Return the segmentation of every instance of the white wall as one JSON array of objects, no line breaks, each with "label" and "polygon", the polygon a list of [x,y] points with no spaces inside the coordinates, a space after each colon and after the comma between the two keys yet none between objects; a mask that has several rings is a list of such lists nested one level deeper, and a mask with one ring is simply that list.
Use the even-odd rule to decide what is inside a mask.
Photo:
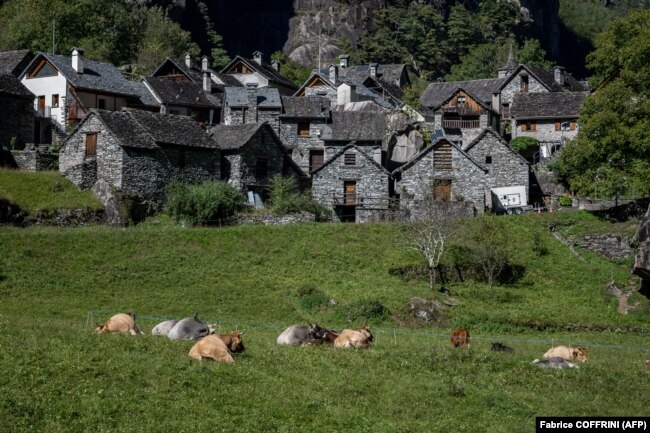
[{"label": "white wall", "polygon": [[45,104],[46,108],[51,107],[52,99],[52,95],[59,94],[59,108],[51,108],[51,116],[63,129],[65,126],[65,120],[62,111],[67,98],[67,80],[60,73],[56,76],[37,78],[28,78],[26,75],[21,81],[36,97],[34,101],[34,109],[38,111],[38,96],[45,96]]}]

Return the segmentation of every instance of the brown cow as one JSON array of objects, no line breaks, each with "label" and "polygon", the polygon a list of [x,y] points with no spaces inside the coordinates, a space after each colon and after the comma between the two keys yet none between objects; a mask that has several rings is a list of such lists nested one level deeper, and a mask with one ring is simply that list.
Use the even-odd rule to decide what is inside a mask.
[{"label": "brown cow", "polygon": [[457,328],[453,333],[451,337],[451,343],[453,348],[464,347],[470,348],[470,338],[469,331],[465,328]]},{"label": "brown cow", "polygon": [[129,333],[132,335],[143,334],[142,330],[135,324],[135,313],[130,312],[127,314],[123,313],[119,313],[113,316],[104,324],[99,324],[95,330],[95,332],[100,333],[108,332],[115,333]]},{"label": "brown cow", "polygon": [[363,324],[358,330],[344,329],[334,341],[334,347],[339,348],[367,348],[374,339],[367,325]]},{"label": "brown cow", "polygon": [[587,347],[576,347],[558,346],[550,349],[543,355],[543,358],[546,359],[554,357],[560,357],[568,361],[572,361],[576,360],[584,363],[587,359]]},{"label": "brown cow", "polygon": [[225,343],[231,353],[242,353],[245,349],[241,336],[243,332],[232,331],[230,334],[222,334],[218,335],[221,340]]},{"label": "brown cow", "polygon": [[191,349],[189,353],[190,357],[197,360],[210,359],[220,362],[229,363],[234,363],[234,360],[230,353],[226,344],[218,335],[211,334],[198,341]]}]

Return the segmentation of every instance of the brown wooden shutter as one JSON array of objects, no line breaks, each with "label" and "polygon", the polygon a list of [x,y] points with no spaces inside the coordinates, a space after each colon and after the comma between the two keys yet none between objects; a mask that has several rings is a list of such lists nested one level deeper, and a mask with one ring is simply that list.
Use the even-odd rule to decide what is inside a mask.
[{"label": "brown wooden shutter", "polygon": [[96,155],[97,133],[87,133],[85,142],[86,146],[86,156],[94,156]]},{"label": "brown wooden shutter", "polygon": [[561,121],[556,121],[555,124],[555,131],[560,131],[561,129]]},{"label": "brown wooden shutter", "polygon": [[440,170],[452,170],[452,151],[451,144],[443,142],[434,147],[434,165],[435,169]]},{"label": "brown wooden shutter", "polygon": [[531,125],[531,131],[534,132],[536,131],[536,121],[531,121],[530,127]]},{"label": "brown wooden shutter", "polygon": [[576,123],[575,121],[571,121],[570,124],[570,130],[575,130],[576,128]]},{"label": "brown wooden shutter", "polygon": [[309,170],[311,172],[317,169],[323,165],[324,159],[324,151],[319,149],[311,149],[310,152]]},{"label": "brown wooden shutter", "polygon": [[344,205],[356,205],[357,200],[356,195],[356,181],[344,181]]},{"label": "brown wooden shutter", "polygon": [[527,131],[527,124],[525,123],[521,123],[520,126],[520,130],[523,132]]}]

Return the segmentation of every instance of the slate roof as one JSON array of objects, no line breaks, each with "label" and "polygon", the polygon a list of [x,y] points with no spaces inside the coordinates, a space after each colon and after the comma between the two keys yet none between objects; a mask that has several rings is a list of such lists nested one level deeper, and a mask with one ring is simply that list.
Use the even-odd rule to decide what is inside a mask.
[{"label": "slate roof", "polygon": [[385,168],[378,163],[372,158],[364,151],[356,145],[356,141],[352,141],[352,142],[342,148],[324,162],[322,165],[312,172],[312,178],[317,173],[337,159],[339,159],[348,149],[355,148],[359,154],[363,156],[382,172],[388,176],[390,176],[390,172]]},{"label": "slate roof", "polygon": [[35,98],[35,95],[28,90],[21,82],[18,78],[16,78],[13,74],[9,73],[0,72],[0,94],[6,94],[22,98],[26,98],[32,100]]},{"label": "slate roof", "polygon": [[282,102],[278,88],[266,87],[256,88],[250,90],[244,87],[225,87],[224,92],[224,100],[227,105],[231,107],[246,107],[249,105],[248,94],[249,91],[253,92],[255,96],[257,105],[260,108],[282,108]]},{"label": "slate roof", "polygon": [[29,50],[16,50],[10,51],[0,52],[0,73],[8,73],[13,75],[18,78],[34,57],[34,54]]},{"label": "slate roof", "polygon": [[210,129],[210,138],[216,144],[219,149],[226,150],[231,150],[238,149],[245,145],[257,132],[264,124],[253,123],[251,124],[229,125],[216,125]]},{"label": "slate roof", "polygon": [[387,82],[384,80],[373,77],[367,77],[362,83],[365,87],[369,88],[374,87],[380,87],[386,93],[390,96],[396,99],[400,100],[403,98],[404,92],[401,87],[391,82],[391,83]]},{"label": "slate roof", "polygon": [[329,117],[329,100],[321,97],[286,97],[282,97],[283,113],[280,117],[287,118],[307,118],[311,119],[318,118],[325,118]]},{"label": "slate roof", "polygon": [[[199,123],[186,116],[169,115],[125,108],[120,111],[111,111],[91,109],[90,113],[97,115],[106,126],[120,141],[123,147],[128,147],[148,149],[155,149],[161,144],[166,144],[190,147],[209,148],[216,148],[215,144],[209,140],[209,136]],[[91,116],[85,116],[84,121]],[[84,122],[80,122],[77,128]]]},{"label": "slate roof", "polygon": [[[587,89],[569,73],[565,71],[564,78],[564,86],[560,86],[555,80],[554,69],[545,69],[540,67],[527,65],[519,65],[523,68],[527,69],[537,77],[548,87],[554,92],[565,91],[575,92],[586,91]],[[515,75],[519,70],[515,70]]]},{"label": "slate roof", "polygon": [[291,89],[297,89],[297,86],[291,81],[270,65],[263,62],[260,66],[255,60],[245,58],[237,55],[230,63],[223,68],[220,72],[226,74],[229,69],[235,64],[240,61],[245,63],[249,67],[263,76],[268,79],[270,83],[278,84]]},{"label": "slate roof", "polygon": [[447,82],[438,82],[429,84],[421,96],[420,100],[421,106],[434,110],[448,100],[457,90],[462,89],[466,91],[483,102],[485,104],[491,106],[492,100],[492,94],[498,92],[500,88],[506,79],[502,78],[484,79],[463,81]]},{"label": "slate roof", "polygon": [[127,80],[118,69],[112,64],[83,59],[84,68],[84,72],[80,74],[73,69],[70,56],[55,55],[43,53],[38,53],[23,73],[23,75],[33,70],[40,62],[43,58],[47,60],[58,69],[61,74],[68,80],[74,88],[87,90],[129,96],[139,96],[135,93],[133,83]]},{"label": "slate roof", "polygon": [[585,100],[589,96],[589,92],[552,92],[548,93],[515,93],[510,111],[511,117],[518,119],[560,118],[577,118]]},{"label": "slate roof", "polygon": [[424,156],[428,153],[431,152],[438,143],[443,142],[449,143],[452,146],[462,155],[464,156],[480,169],[486,173],[490,171],[478,162],[457,145],[453,142],[443,137],[444,138],[440,138],[430,145],[423,149],[410,160],[403,165],[393,171],[392,174],[395,175],[402,172],[407,170],[419,161]]},{"label": "slate roof", "polygon": [[151,75],[154,77],[164,76],[166,75],[159,75],[166,69],[164,68],[174,67],[180,72],[184,74],[190,81],[197,83],[202,83],[202,75],[201,71],[197,68],[188,68],[184,62],[185,61],[176,61],[170,58],[166,58],[154,71]]},{"label": "slate roof", "polygon": [[333,111],[331,114],[332,118],[332,122],[329,127],[324,129],[322,138],[327,141],[383,141],[386,128],[386,119],[383,113],[360,111],[351,112],[349,111]]},{"label": "slate roof", "polygon": [[170,104],[188,106],[211,108],[218,108],[221,104],[215,105],[215,101],[210,100],[201,85],[188,81],[180,81],[154,77],[148,77],[143,80],[153,91],[158,98],[165,104]]},{"label": "slate roof", "polygon": [[[406,68],[406,64],[378,64],[377,69],[377,74],[376,78],[387,84],[391,84],[396,85],[396,83],[400,78],[404,69]],[[362,82],[367,78],[371,77],[370,72],[370,65],[354,65],[343,68],[338,68],[338,73],[341,78],[347,78],[355,81]],[[329,67],[314,71],[325,77],[329,77]]]}]

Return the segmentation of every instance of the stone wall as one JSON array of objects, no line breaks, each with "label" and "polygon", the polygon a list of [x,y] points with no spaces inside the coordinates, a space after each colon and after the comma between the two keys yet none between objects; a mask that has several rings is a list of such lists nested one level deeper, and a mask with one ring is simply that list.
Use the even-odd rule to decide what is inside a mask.
[{"label": "stone wall", "polygon": [[582,248],[586,249],[613,260],[620,260],[632,256],[632,251],[628,239],[618,234],[607,234],[603,235],[589,235],[575,241],[574,244]]},{"label": "stone wall", "polygon": [[223,111],[224,115],[224,125],[235,125],[244,124],[248,117],[250,117],[248,113],[248,109],[245,107],[236,107],[232,108],[228,106],[225,106]]},{"label": "stone wall", "polygon": [[280,139],[285,147],[289,150],[292,160],[307,174],[309,174],[310,152],[311,149],[325,149],[324,141],[320,137],[322,131],[326,123],[325,119],[310,119],[310,132],[309,136],[300,136],[297,132],[297,126],[298,122],[303,120],[282,118],[280,128]]},{"label": "stone wall", "polygon": [[519,72],[518,76],[511,78],[507,85],[501,90],[500,99],[501,106],[494,108],[501,112],[502,108],[502,104],[509,104],[511,108],[512,106],[513,99],[515,94],[521,92],[521,81],[522,83],[521,75],[528,75],[529,84],[528,85],[528,93],[548,93],[548,90],[538,81],[524,70]]},{"label": "stone wall", "polygon": [[[562,143],[563,140],[576,138],[578,132],[578,128],[573,129],[575,130],[556,131],[555,128],[556,119],[540,119],[536,120],[536,131],[521,131],[521,125],[527,122],[524,120],[519,120],[512,119],[512,137],[532,137],[536,139],[540,142],[545,142]],[[566,120],[562,120],[564,123]]]},{"label": "stone wall", "polygon": [[229,224],[266,225],[282,225],[311,222],[315,222],[315,215],[307,212],[297,214],[279,215],[264,214],[260,215],[237,215],[230,220],[224,223]]},{"label": "stone wall", "polygon": [[273,129],[276,134],[280,135],[280,122],[279,117],[281,114],[281,109],[277,108],[272,109],[258,108],[257,113],[256,119],[248,121],[248,123],[268,123]]},{"label": "stone wall", "polygon": [[317,86],[309,87],[305,88],[305,96],[310,97],[308,96],[313,96],[326,97],[329,101],[332,108],[337,105],[337,89],[327,85]]},{"label": "stone wall", "polygon": [[48,152],[42,152],[35,149],[26,149],[21,151],[11,151],[12,156],[18,167],[22,170],[35,172],[37,171],[56,170],[58,162],[58,155]]},{"label": "stone wall", "polygon": [[14,136],[16,139],[16,143],[18,150],[26,143],[33,142],[34,138],[34,103],[32,99],[12,96],[10,95],[2,95],[2,103],[0,103],[0,148],[4,147],[11,150],[11,141]]}]

